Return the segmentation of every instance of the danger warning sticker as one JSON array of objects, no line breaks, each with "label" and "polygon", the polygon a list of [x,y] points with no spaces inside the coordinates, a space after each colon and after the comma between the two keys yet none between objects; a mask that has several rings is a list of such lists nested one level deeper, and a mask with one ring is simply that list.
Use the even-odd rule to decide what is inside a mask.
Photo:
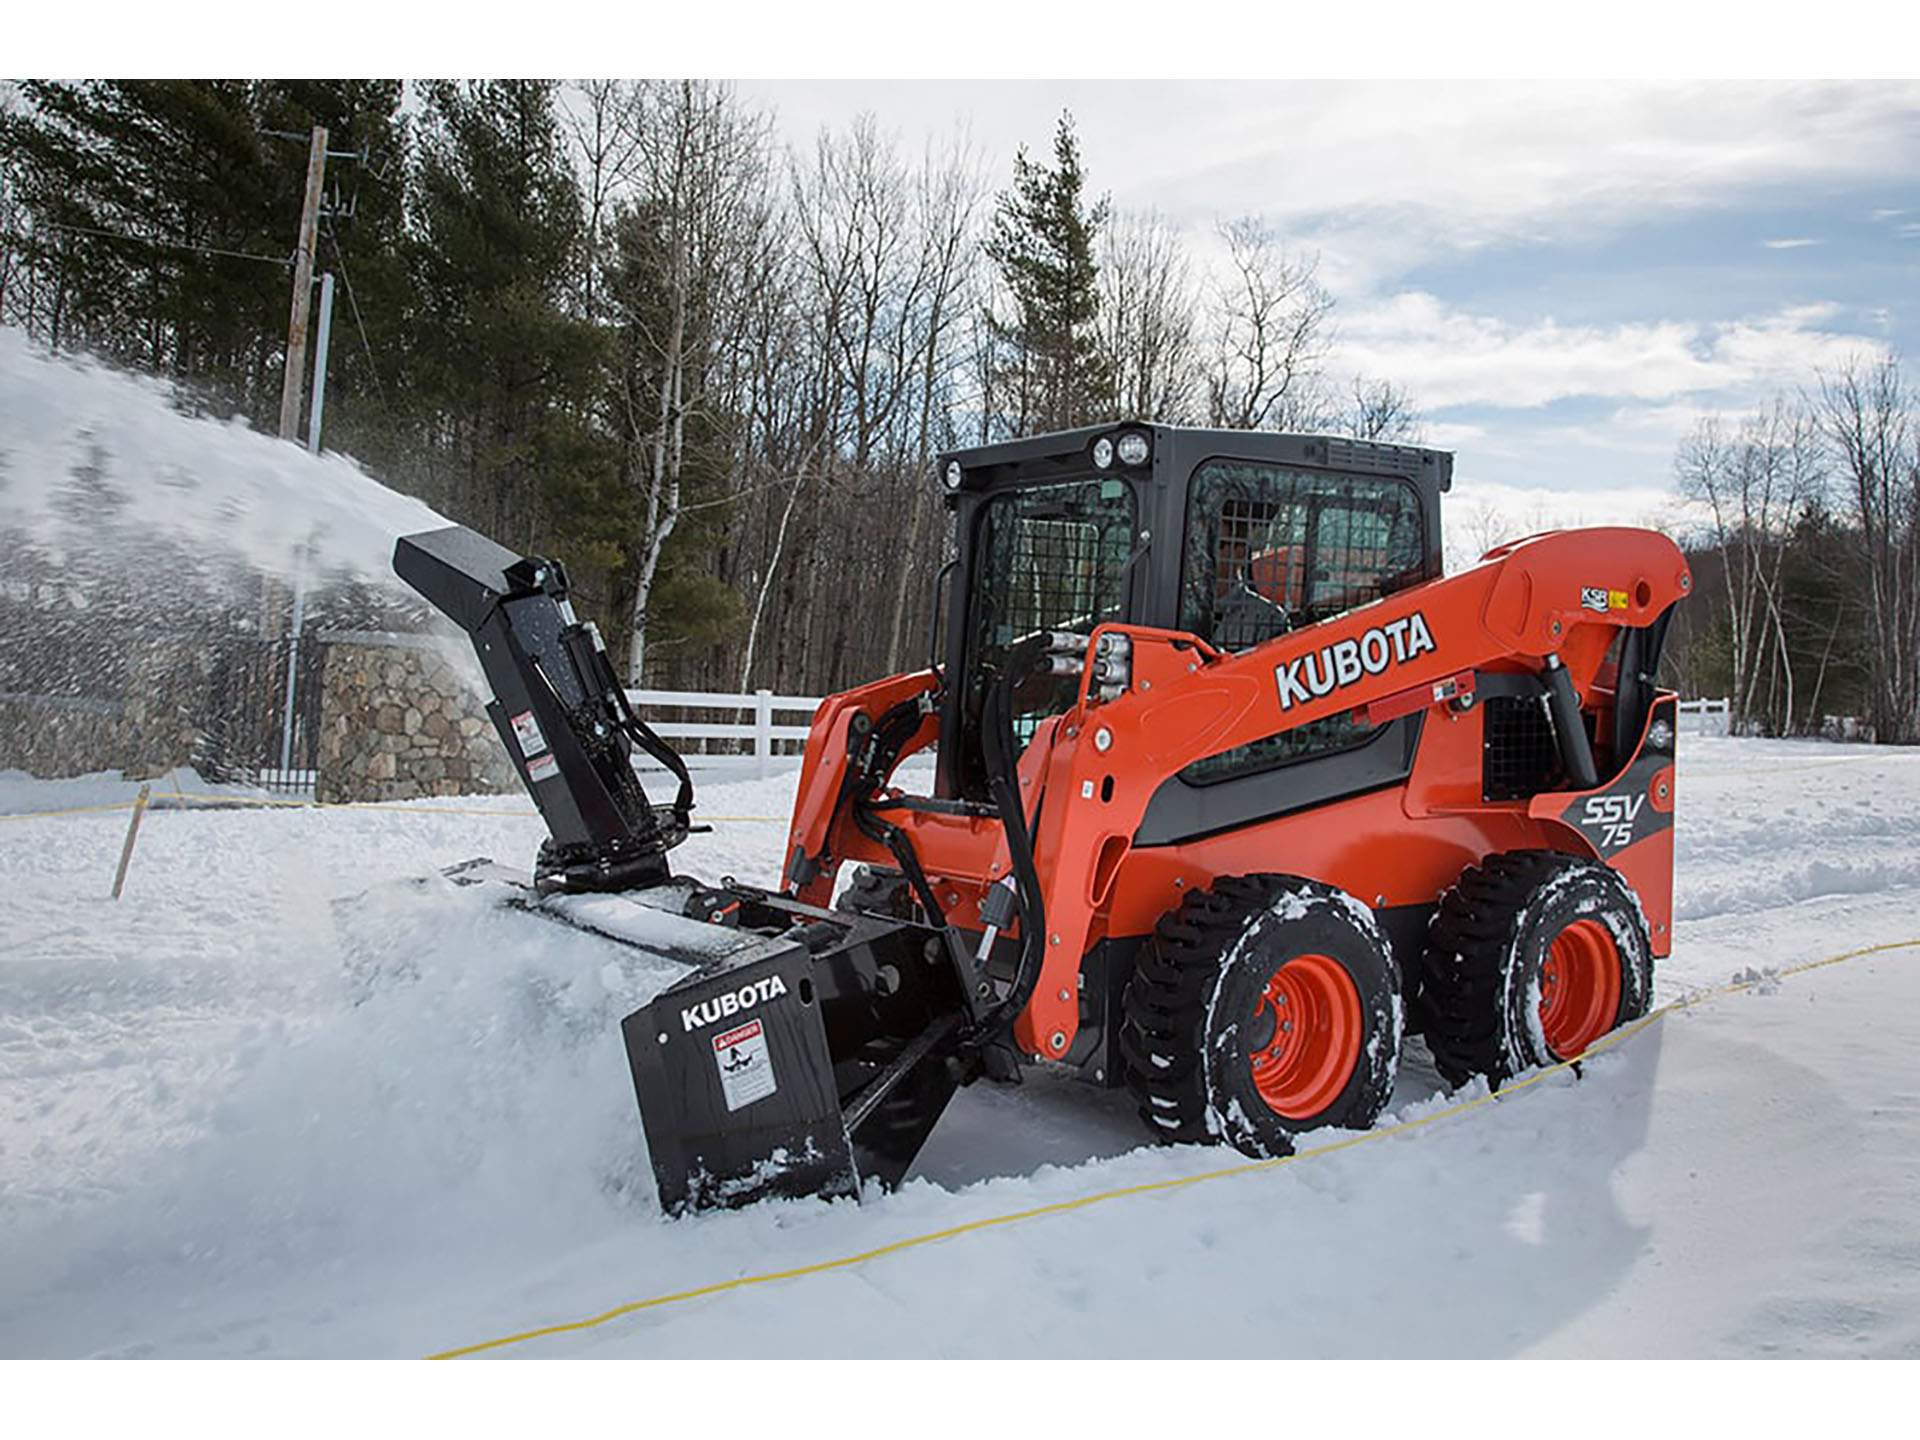
[{"label": "danger warning sticker", "polygon": [[530,757],[547,749],[543,734],[532,711],[528,710],[512,717],[511,724],[524,756]]},{"label": "danger warning sticker", "polygon": [[529,761],[527,768],[530,779],[536,782],[547,780],[558,774],[559,769],[556,757],[549,752]]},{"label": "danger warning sticker", "polygon": [[777,1086],[761,1021],[757,1019],[715,1036],[712,1041],[715,1059],[729,1112],[736,1111],[776,1093]]}]

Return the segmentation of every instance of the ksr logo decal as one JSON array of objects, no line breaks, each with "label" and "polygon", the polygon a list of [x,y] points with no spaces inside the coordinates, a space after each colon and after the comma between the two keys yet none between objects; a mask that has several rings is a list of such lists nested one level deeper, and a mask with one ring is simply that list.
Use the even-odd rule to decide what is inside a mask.
[{"label": "ksr logo decal", "polygon": [[1599,828],[1601,832],[1600,845],[1604,848],[1621,848],[1631,843],[1636,819],[1647,798],[1644,794],[1631,796],[1615,795],[1589,797],[1585,802],[1580,824]]}]

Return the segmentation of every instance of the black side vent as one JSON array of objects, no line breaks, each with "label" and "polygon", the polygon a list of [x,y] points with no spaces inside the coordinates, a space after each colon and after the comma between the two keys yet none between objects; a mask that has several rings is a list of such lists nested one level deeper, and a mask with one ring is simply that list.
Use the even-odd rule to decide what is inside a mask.
[{"label": "black side vent", "polygon": [[1488,801],[1523,799],[1560,787],[1561,767],[1557,745],[1546,710],[1538,698],[1511,696],[1489,696],[1483,703],[1483,798]]}]

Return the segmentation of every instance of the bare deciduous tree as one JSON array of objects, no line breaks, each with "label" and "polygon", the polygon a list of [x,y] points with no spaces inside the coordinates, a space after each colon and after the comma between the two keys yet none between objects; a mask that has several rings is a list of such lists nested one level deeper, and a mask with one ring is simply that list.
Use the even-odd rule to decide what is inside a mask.
[{"label": "bare deciduous tree", "polygon": [[1322,410],[1312,382],[1325,358],[1328,336],[1323,332],[1334,301],[1317,279],[1317,257],[1290,255],[1273,229],[1255,216],[1223,223],[1218,231],[1228,250],[1225,274],[1214,286],[1215,326],[1207,368],[1208,421],[1215,426],[1244,429],[1302,429]]},{"label": "bare deciduous tree", "polygon": [[1357,375],[1352,378],[1345,402],[1329,419],[1327,429],[1362,439],[1386,442],[1418,443],[1421,436],[1419,415],[1408,392],[1386,380]]},{"label": "bare deciduous tree", "polygon": [[562,108],[563,121],[581,184],[584,218],[582,242],[585,253],[581,270],[582,312],[590,321],[599,319],[601,306],[598,292],[605,261],[607,234],[618,198],[630,186],[638,158],[638,122],[642,112],[636,84],[611,78],[575,81],[568,87],[570,104]]},{"label": "bare deciduous tree", "polygon": [[1777,399],[1770,409],[1746,419],[1736,436],[1728,437],[1716,416],[1704,419],[1681,445],[1675,463],[1681,494],[1706,504],[1711,515],[1714,537],[1725,566],[1727,618],[1733,683],[1730,723],[1736,730],[1762,729],[1774,734],[1790,731],[1795,714],[1794,675],[1782,579],[1793,526],[1824,483],[1813,420],[1803,408]]},{"label": "bare deciduous tree", "polygon": [[1173,423],[1187,423],[1198,417],[1200,385],[1194,341],[1197,300],[1179,235],[1169,221],[1155,213],[1129,213],[1113,216],[1104,232],[1100,269],[1101,300],[1096,335],[1110,366],[1110,394],[1105,398],[1109,414]]},{"label": "bare deciduous tree", "polygon": [[1879,741],[1908,744],[1920,739],[1920,519],[1920,438],[1914,423],[1915,398],[1904,384],[1897,358],[1889,354],[1874,362],[1858,357],[1818,379],[1814,403],[1820,427],[1838,462],[1847,511],[1858,529],[1866,614],[1870,628],[1871,722]]},{"label": "bare deciduous tree", "polygon": [[639,444],[633,478],[640,492],[640,520],[630,540],[633,573],[632,624],[627,670],[632,683],[641,683],[646,660],[647,614],[664,550],[680,520],[690,420],[712,421],[710,380],[723,372],[718,359],[732,345],[764,268],[763,238],[770,214],[767,121],[741,107],[728,88],[699,80],[644,84],[636,94],[634,176],[640,200],[625,220],[633,249],[649,273],[651,293],[627,310],[640,364],[628,388],[628,435]]}]

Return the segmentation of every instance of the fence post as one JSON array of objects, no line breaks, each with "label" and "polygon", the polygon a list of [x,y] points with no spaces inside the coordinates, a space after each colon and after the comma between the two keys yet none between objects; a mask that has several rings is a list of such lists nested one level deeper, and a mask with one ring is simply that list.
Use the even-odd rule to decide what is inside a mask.
[{"label": "fence post", "polygon": [[772,747],[772,691],[762,688],[755,691],[755,729],[754,746],[757,778],[765,779],[769,772]]}]

